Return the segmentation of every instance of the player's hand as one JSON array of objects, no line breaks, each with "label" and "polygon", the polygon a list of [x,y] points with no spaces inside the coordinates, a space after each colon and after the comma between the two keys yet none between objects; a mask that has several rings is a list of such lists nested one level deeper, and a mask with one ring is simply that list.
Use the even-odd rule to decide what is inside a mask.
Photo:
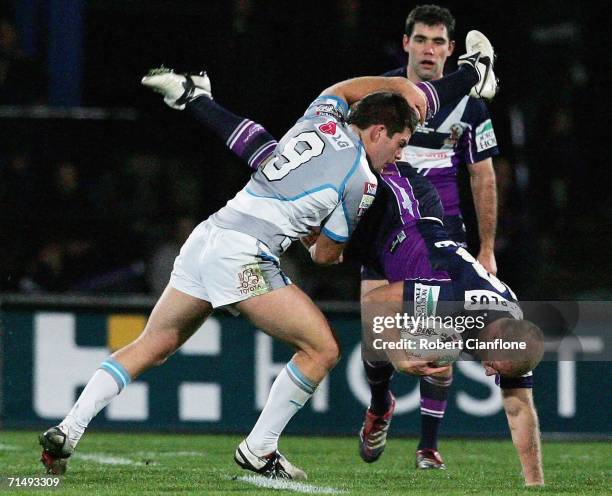
[{"label": "player's hand", "polygon": [[483,251],[481,250],[478,255],[477,259],[480,264],[492,275],[496,275],[497,271],[497,266],[495,256],[493,251],[489,250]]},{"label": "player's hand", "polygon": [[422,125],[425,121],[427,116],[428,104],[425,94],[418,86],[405,78],[404,84],[400,91],[411,107],[416,110],[419,116],[419,120]]},{"label": "player's hand", "polygon": [[446,372],[450,369],[450,365],[446,365],[441,367],[437,366],[433,363],[425,361],[411,360],[403,360],[399,362],[394,362],[394,365],[400,372],[412,375],[426,376],[442,372]]}]

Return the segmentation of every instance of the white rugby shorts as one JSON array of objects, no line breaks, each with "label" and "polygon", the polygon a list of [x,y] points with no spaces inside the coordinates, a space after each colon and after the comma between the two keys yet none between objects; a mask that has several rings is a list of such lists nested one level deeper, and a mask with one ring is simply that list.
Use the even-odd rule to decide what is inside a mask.
[{"label": "white rugby shorts", "polygon": [[232,304],[291,284],[291,280],[282,273],[278,258],[270,253],[267,245],[249,235],[237,231],[219,228],[207,219],[197,226],[183,245],[175,261],[169,284],[174,288],[191,296],[210,302],[214,308]]}]

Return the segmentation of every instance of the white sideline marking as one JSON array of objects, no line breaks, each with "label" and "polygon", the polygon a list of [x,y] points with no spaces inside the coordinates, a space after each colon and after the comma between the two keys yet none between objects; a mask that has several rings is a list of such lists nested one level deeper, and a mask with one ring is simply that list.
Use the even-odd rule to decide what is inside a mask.
[{"label": "white sideline marking", "polygon": [[137,456],[150,457],[170,457],[174,456],[181,457],[200,457],[204,456],[204,452],[192,451],[176,451],[166,452],[144,451],[140,451],[133,454]]},{"label": "white sideline marking", "polygon": [[242,476],[235,479],[236,480],[252,484],[258,487],[274,489],[275,490],[286,490],[309,494],[341,494],[347,491],[339,490],[334,488],[317,486],[289,480],[279,479],[270,479],[258,476]]},{"label": "white sideline marking", "polygon": [[126,458],[114,456],[100,455],[81,453],[77,455],[79,459],[81,459],[107,465],[146,465],[142,462],[137,462],[133,460]]},{"label": "white sideline marking", "polygon": [[20,450],[20,448],[16,446],[4,444],[5,443],[0,443],[0,450],[7,451],[15,451]]}]

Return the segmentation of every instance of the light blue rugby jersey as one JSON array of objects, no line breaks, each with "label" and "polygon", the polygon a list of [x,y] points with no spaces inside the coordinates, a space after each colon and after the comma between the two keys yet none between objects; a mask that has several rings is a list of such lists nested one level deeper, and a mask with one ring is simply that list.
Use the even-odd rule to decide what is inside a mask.
[{"label": "light blue rugby jersey", "polygon": [[322,95],[309,106],[305,113],[280,141],[270,159],[255,171],[248,183],[227,205],[210,217],[211,222],[220,227],[237,231],[253,236],[267,245],[273,254],[280,255],[293,241],[306,234],[314,227],[322,226],[322,232],[337,242],[347,242],[358,221],[373,202],[377,186],[377,179],[370,169],[362,142],[344,121],[348,112],[347,102],[337,97]]}]

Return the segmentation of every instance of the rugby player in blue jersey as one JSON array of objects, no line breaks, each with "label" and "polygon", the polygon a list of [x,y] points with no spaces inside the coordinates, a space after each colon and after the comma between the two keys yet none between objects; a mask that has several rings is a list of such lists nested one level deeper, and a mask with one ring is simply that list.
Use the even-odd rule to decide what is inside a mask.
[{"label": "rugby player in blue jersey", "polygon": [[[91,420],[135,378],[153,366],[161,364],[197,330],[217,307],[230,307],[242,313],[259,328],[294,346],[296,353],[274,382],[267,403],[251,433],[236,449],[235,460],[243,468],[273,478],[305,479],[305,473],[290,463],[277,449],[279,437],[285,426],[310,397],[339,357],[338,345],[325,318],[308,297],[285,277],[279,265],[279,256],[294,241],[321,227],[320,233],[309,249],[313,261],[320,264],[337,263],[347,242],[359,221],[372,203],[377,187],[375,172],[399,157],[418,121],[425,118],[428,107],[436,108],[436,101],[444,101],[492,79],[492,59],[475,52],[464,57],[466,69],[439,84],[422,90],[403,78],[365,77],[341,82],[324,91],[276,146],[273,154],[255,171],[247,185],[223,208],[196,227],[181,249],[167,287],[155,306],[145,328],[139,338],[116,352],[102,363],[64,420],[41,435],[39,440],[43,448],[41,460],[49,472],[61,474]],[[173,79],[175,97],[166,94],[166,102],[178,108],[204,92],[192,79],[181,76]],[[442,369],[422,362],[409,365],[412,373],[428,374]]]}]

